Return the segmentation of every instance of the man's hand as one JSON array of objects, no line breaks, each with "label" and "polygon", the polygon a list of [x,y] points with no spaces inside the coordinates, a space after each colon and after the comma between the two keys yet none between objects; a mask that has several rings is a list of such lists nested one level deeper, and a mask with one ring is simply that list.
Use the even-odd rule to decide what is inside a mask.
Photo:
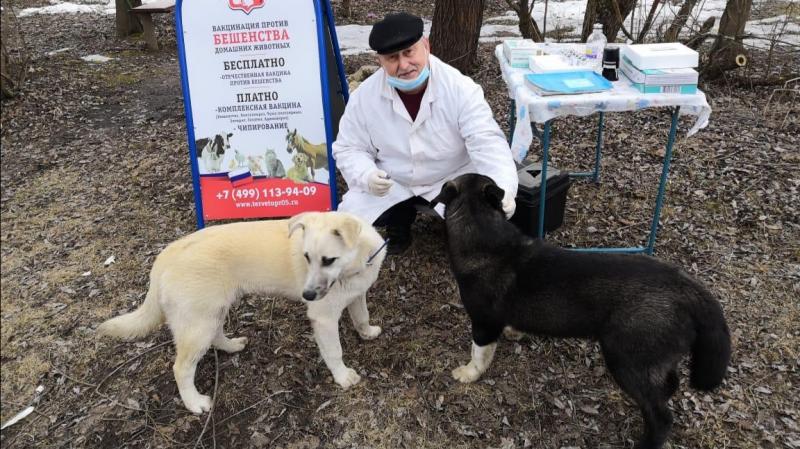
[{"label": "man's hand", "polygon": [[507,219],[510,219],[514,214],[516,206],[515,198],[507,193],[506,194],[501,203],[502,207]]},{"label": "man's hand", "polygon": [[382,197],[386,195],[394,183],[385,171],[376,168],[368,177],[368,186],[369,192],[376,196]]}]

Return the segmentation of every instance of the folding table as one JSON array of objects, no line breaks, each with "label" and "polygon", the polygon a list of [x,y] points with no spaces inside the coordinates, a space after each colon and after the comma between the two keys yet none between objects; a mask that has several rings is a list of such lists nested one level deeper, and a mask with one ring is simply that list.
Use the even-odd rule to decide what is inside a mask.
[{"label": "folding table", "polygon": [[[529,150],[534,136],[542,142],[542,168],[541,179],[547,179],[551,126],[553,119],[566,116],[584,116],[599,112],[599,119],[593,171],[569,174],[574,177],[589,177],[598,183],[603,140],[604,117],[606,112],[634,111],[653,107],[669,107],[671,111],[671,122],[650,231],[646,246],[614,248],[583,248],[577,249],[584,251],[652,254],[655,243],[673,147],[676,135],[679,115],[696,115],[696,119],[686,136],[694,135],[698,130],[707,126],[711,110],[704,93],[698,90],[695,94],[640,93],[619,69],[619,81],[613,82],[613,89],[604,92],[574,95],[539,96],[525,84],[524,77],[531,71],[527,69],[511,67],[504,56],[502,44],[496,47],[495,56],[499,62],[510,100],[509,128],[511,134],[510,141],[512,152],[518,161],[522,160]],[[540,188],[539,218],[537,236],[544,239],[544,220],[546,196],[546,182],[542,182]],[[557,44],[549,43],[548,52],[574,52],[581,47],[574,44]],[[540,132],[536,127],[536,123],[544,125]]]}]

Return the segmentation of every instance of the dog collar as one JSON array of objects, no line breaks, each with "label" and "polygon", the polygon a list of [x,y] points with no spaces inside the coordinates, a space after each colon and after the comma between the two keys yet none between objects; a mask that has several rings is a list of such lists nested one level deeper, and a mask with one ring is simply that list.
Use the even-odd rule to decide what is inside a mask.
[{"label": "dog collar", "polygon": [[368,259],[366,263],[367,267],[368,266],[372,265],[372,261],[380,252],[383,248],[385,248],[388,243],[390,239],[387,238],[384,242]]},{"label": "dog collar", "polygon": [[[385,248],[389,241],[388,237],[381,246],[367,259],[366,266],[370,266],[372,265],[372,261],[380,252],[383,248]],[[361,271],[357,271],[354,273],[350,274],[346,276],[346,278],[350,278],[355,276],[361,273]],[[334,282],[338,282],[341,283],[343,279],[338,279]]]}]

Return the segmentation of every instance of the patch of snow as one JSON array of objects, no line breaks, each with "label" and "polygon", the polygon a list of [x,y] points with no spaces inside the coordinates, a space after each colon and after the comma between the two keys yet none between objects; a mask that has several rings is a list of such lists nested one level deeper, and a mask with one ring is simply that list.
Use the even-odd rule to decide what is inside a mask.
[{"label": "patch of snow", "polygon": [[113,58],[108,57],[100,55],[87,55],[89,56],[84,56],[80,58],[83,60],[89,62],[99,63],[103,63],[112,60]]},{"label": "patch of snow", "polygon": [[59,53],[66,52],[64,51],[68,51],[72,48],[70,47],[65,47],[55,50],[51,51],[46,53],[47,56],[53,56]]},{"label": "patch of snow", "polygon": [[[746,39],[744,44],[767,49],[771,42],[767,38],[774,36],[782,42],[800,45],[800,17],[789,17],[781,15],[764,19],[749,21],[746,27],[746,33],[759,37],[755,39]],[[546,29],[551,31],[557,28],[567,29],[564,34],[568,35],[573,39],[580,35],[587,0],[569,0],[561,1],[553,0],[548,3]],[[20,17],[36,14],[80,14],[84,13],[111,14],[115,13],[115,0],[86,0],[76,3],[51,0],[52,5],[38,8],[26,8],[19,12]],[[480,35],[480,42],[498,42],[508,38],[520,37],[516,12],[508,11],[504,15],[485,18]],[[369,49],[368,38],[371,29],[371,25],[342,25],[336,27],[340,47],[343,55],[353,55],[373,52]],[[720,18],[725,8],[726,0],[702,0],[687,22],[685,29],[697,29],[707,19],[713,16],[717,18],[715,25],[710,32],[717,33]],[[667,2],[658,7],[650,33],[651,37],[658,29],[665,30],[678,12],[679,5]],[[654,0],[644,0],[633,10],[633,34],[638,32]],[[534,4],[532,15],[541,29],[544,29],[544,2],[540,1]],[[430,35],[431,21],[424,20],[424,35]],[[755,0],[752,8],[756,8],[766,0]],[[624,22],[626,27],[631,27],[631,19],[629,15]],[[143,0],[144,5],[156,0]],[[617,40],[624,40],[621,32]],[[376,14],[371,19],[379,19]]]}]

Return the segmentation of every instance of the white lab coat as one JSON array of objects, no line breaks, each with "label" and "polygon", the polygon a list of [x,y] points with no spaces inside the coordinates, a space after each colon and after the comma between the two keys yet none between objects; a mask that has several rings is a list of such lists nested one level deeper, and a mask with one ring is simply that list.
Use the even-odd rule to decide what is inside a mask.
[{"label": "white lab coat", "polygon": [[[388,208],[413,196],[420,196],[429,201],[439,194],[443,183],[465,173],[479,173],[490,177],[508,193],[515,196],[518,188],[518,177],[509,146],[490,109],[484,98],[482,87],[431,54],[430,59],[430,77],[416,118],[413,122],[397,92],[387,84],[385,71],[381,69],[365,80],[351,95],[340,123],[338,136],[332,147],[333,156],[349,188],[338,209],[355,214],[372,223]],[[368,175],[377,168],[384,170],[394,182],[387,196],[380,197],[370,194],[368,188]]]}]

